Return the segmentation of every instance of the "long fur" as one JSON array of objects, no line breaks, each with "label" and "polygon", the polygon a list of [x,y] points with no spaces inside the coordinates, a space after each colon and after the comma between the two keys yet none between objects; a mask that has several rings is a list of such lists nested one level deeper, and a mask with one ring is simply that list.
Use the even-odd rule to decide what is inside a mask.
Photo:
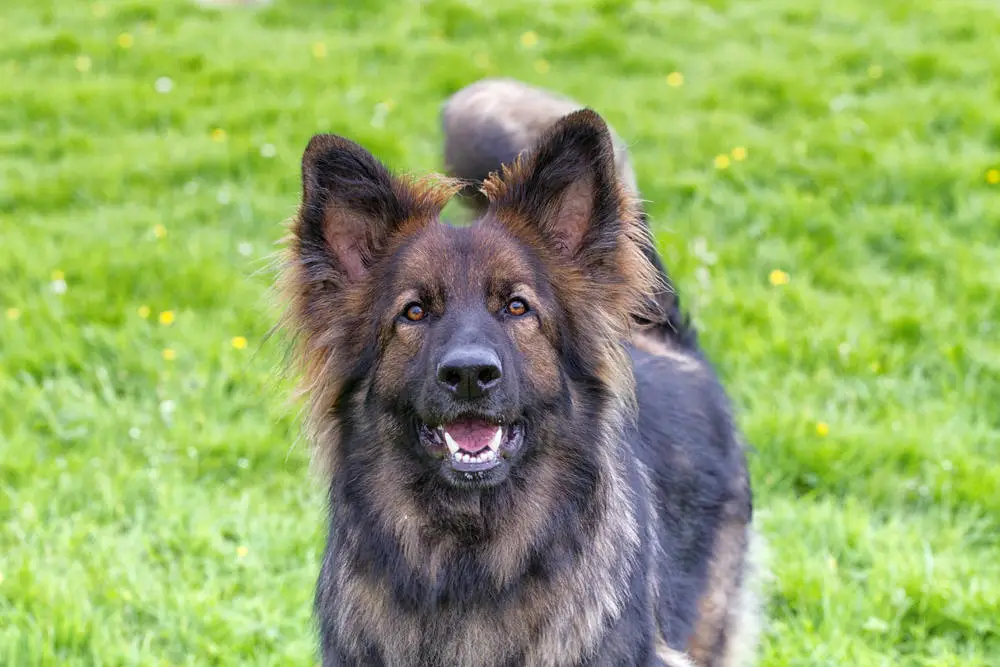
[{"label": "long fur", "polygon": [[[476,226],[459,229],[442,226],[436,217],[461,182],[416,183],[395,177],[362,148],[342,138],[323,135],[312,140],[303,157],[303,202],[290,234],[284,282],[289,307],[286,325],[296,335],[311,433],[329,485],[330,531],[315,600],[324,666],[604,666],[731,667],[753,654],[735,639],[745,635],[746,557],[751,521],[751,496],[743,449],[726,397],[675,300],[663,298],[670,280],[656,254],[634,185],[624,181],[613,134],[596,113],[586,110],[542,121],[534,141],[478,182],[486,204]],[[431,347],[424,329],[400,328],[393,319],[409,286],[434,278],[422,297],[432,309],[471,291],[470,285],[489,285],[486,304],[502,299],[511,275],[532,281],[539,319],[503,328],[522,372],[518,399],[531,440],[506,480],[497,486],[469,490],[448,485],[414,453],[412,424],[420,412],[420,360]]]}]

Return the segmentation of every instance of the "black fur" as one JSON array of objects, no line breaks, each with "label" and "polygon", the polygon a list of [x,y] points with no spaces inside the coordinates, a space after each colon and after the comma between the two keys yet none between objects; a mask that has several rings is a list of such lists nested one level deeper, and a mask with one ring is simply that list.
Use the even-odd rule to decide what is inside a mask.
[{"label": "black fur", "polygon": [[[636,333],[652,343],[628,348],[627,358],[608,336],[633,313],[628,305],[602,300],[615,287],[636,279],[620,247],[637,239],[622,230],[636,220],[624,206],[615,177],[611,138],[596,113],[580,112],[548,132],[523,170],[509,175],[485,219],[472,228],[443,228],[431,223],[405,240],[391,239],[395,229],[428,207],[356,144],[335,138],[313,140],[303,161],[304,201],[297,230],[298,262],[306,285],[300,311],[320,356],[318,381],[338,388],[313,406],[320,443],[337,450],[329,484],[329,533],[315,600],[324,667],[454,667],[455,655],[477,655],[463,642],[484,641],[481,663],[467,657],[460,667],[551,664],[566,667],[676,667],[657,652],[664,644],[679,653],[691,649],[699,633],[701,601],[713,584],[711,569],[726,522],[749,528],[752,510],[744,456],[727,398],[672,291],[650,294],[660,311]],[[428,425],[453,425],[471,415],[505,426],[505,433],[523,433],[523,443],[492,471],[474,478],[455,473],[451,458],[436,456]],[[455,397],[434,372],[447,352],[470,341],[496,352],[504,371],[487,396]],[[507,303],[517,282],[532,285],[537,331],[489,303]],[[412,322],[398,311],[399,285],[414,290],[427,318]],[[564,649],[544,634],[549,624],[582,629]],[[632,362],[638,415],[628,413],[623,367]],[[633,253],[646,258],[669,287],[666,270],[651,244]],[[487,274],[496,257],[505,257],[512,277]],[[494,620],[511,626],[507,644],[492,635]],[[538,348],[551,346],[553,368],[541,364]],[[590,309],[617,310],[622,317],[587,316]],[[345,312],[365,302],[370,312]]]},{"label": "black fur", "polygon": [[[657,516],[649,516],[638,502],[641,543],[639,551],[645,562],[632,570],[629,587],[630,597],[624,613],[607,631],[597,654],[579,665],[635,667],[660,665],[653,652],[653,639],[659,630],[670,646],[685,647],[697,621],[697,602],[706,585],[706,568],[727,503],[738,502],[747,523],[751,520],[751,497],[733,490],[732,480],[745,476],[744,462],[735,441],[723,389],[711,375],[693,381],[670,361],[633,349],[639,406],[638,422],[628,429],[620,456],[642,463],[650,470]],[[406,565],[396,542],[378,528],[379,518],[365,497],[372,461],[363,453],[372,435],[345,413],[349,428],[344,444],[356,451],[331,484],[331,525],[316,603],[324,652],[324,667],[385,665],[373,643],[361,661],[339,657],[336,631],[326,623],[336,594],[328,588],[342,544],[338,538],[348,527],[361,528],[362,541],[350,555],[356,573],[389,583],[394,600],[409,613],[432,615],[442,607],[457,605],[496,609],[516,602],[518,590],[531,580],[550,581],[554,573],[570,566],[580,552],[590,547],[588,518],[595,509],[591,496],[595,476],[599,474],[586,443],[595,423],[565,424],[566,442],[575,442],[572,493],[567,495],[559,512],[549,517],[550,528],[536,546],[520,580],[500,589],[492,585],[480,564],[480,545],[487,542],[492,513],[514,511],[507,486],[485,492],[480,502],[483,513],[482,521],[442,522],[441,531],[459,531],[468,550],[448,566],[437,581],[429,581]],[[631,490],[641,499],[647,492],[634,463],[629,466]],[[649,576],[657,579],[664,594],[655,602],[647,594]],[[657,559],[644,530],[650,523],[663,555]],[[421,665],[435,666],[433,641],[423,650]],[[434,488],[430,495],[449,493],[426,476],[419,482]],[[513,475],[511,485],[530,485],[528,477]],[[591,399],[595,404],[607,399],[595,391]]]}]

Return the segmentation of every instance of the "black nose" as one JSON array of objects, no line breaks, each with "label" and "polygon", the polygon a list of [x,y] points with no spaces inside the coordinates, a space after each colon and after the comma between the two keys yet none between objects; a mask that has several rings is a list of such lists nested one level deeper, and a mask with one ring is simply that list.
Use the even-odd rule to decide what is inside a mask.
[{"label": "black nose", "polygon": [[438,366],[437,373],[438,383],[458,398],[471,399],[482,397],[498,384],[502,376],[501,363],[496,353],[486,347],[470,345],[456,348],[446,353]]}]

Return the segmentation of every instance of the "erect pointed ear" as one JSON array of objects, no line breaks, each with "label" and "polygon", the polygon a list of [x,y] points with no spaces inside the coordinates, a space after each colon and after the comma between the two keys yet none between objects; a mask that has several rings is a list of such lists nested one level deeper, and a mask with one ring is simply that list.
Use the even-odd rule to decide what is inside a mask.
[{"label": "erect pointed ear", "polygon": [[596,112],[586,109],[566,115],[540,138],[533,151],[489,179],[483,188],[490,202],[490,212],[502,223],[540,249],[551,265],[569,269],[578,276],[582,273],[587,287],[577,287],[581,281],[569,280],[577,293],[587,290],[613,314],[638,316],[646,311],[655,287],[655,276],[642,251],[648,241],[648,230],[642,222],[638,205],[624,186],[616,171],[613,140],[608,127]]},{"label": "erect pointed ear", "polygon": [[302,201],[294,232],[297,242],[296,251],[302,266],[312,279],[342,285],[360,280],[365,275],[391,235],[409,226],[422,226],[438,215],[451,193],[446,189],[414,184],[393,176],[383,164],[358,144],[336,135],[321,134],[313,137],[305,150],[302,161]]},{"label": "erect pointed ear", "polygon": [[584,109],[565,116],[540,138],[533,151],[498,176],[494,175],[485,186],[493,210],[500,217],[520,216],[524,221],[536,226],[545,243],[567,258],[577,257],[590,246],[613,243],[622,226],[621,221],[628,203],[616,175],[614,147],[608,127],[596,112]]}]

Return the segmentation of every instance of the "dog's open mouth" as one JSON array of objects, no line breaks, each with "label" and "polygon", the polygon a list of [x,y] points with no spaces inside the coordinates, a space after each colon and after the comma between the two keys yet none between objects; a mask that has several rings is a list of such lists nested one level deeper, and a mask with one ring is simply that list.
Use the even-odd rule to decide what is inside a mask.
[{"label": "dog's open mouth", "polygon": [[420,434],[421,441],[431,454],[443,458],[447,458],[453,469],[462,472],[480,472],[488,470],[500,464],[503,459],[516,452],[520,445],[523,434],[523,427],[519,424],[505,424],[481,418],[465,418],[434,427],[421,423]]}]

